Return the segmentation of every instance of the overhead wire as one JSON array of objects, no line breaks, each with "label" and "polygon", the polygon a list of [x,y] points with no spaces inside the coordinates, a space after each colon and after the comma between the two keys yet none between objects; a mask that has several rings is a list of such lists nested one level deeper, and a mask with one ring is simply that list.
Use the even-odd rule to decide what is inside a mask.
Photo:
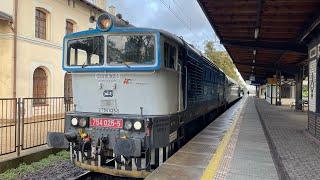
[{"label": "overhead wire", "polygon": [[[182,9],[180,5],[175,1],[177,0],[167,0],[169,1],[168,3],[163,0],[160,0],[161,3],[176,17],[178,21],[184,25],[186,29],[188,29],[192,34],[194,36],[198,39],[202,39],[197,34],[192,31],[191,27],[191,19],[190,15],[189,17],[187,16],[189,19],[189,24],[184,20],[183,16],[185,16],[185,14]],[[215,34],[213,38],[215,40],[211,41],[215,44],[218,43],[218,45],[221,45],[219,40],[217,38]],[[180,9],[181,17],[178,11],[173,8],[171,8],[170,3],[172,1],[176,8],[176,9]],[[207,39],[213,39],[207,35],[202,33],[202,37],[203,36]],[[197,46],[202,46],[198,43],[194,44]],[[203,40],[201,43],[203,44],[206,40]]]}]

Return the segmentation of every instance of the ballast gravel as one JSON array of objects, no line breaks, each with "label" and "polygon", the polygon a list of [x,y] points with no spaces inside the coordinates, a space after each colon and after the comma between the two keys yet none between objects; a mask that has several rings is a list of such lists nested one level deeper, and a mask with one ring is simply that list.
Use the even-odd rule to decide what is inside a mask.
[{"label": "ballast gravel", "polygon": [[30,173],[19,178],[17,179],[24,180],[37,180],[41,179],[50,180],[60,180],[71,179],[76,177],[86,172],[86,170],[80,168],[73,165],[71,162],[67,161],[58,161],[53,165],[37,171]]}]

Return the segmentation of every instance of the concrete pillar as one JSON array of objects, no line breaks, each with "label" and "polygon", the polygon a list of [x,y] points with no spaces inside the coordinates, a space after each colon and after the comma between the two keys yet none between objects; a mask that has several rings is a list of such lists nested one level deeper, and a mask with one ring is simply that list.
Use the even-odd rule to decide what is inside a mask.
[{"label": "concrete pillar", "polygon": [[278,69],[276,72],[276,82],[277,80],[276,87],[276,104],[277,106],[281,106],[282,102],[281,104],[281,73]]},{"label": "concrete pillar", "polygon": [[297,110],[302,110],[302,105],[303,107],[302,100],[302,94],[303,72],[303,68],[300,67],[296,75],[295,76],[295,82],[296,80],[295,86],[296,84],[295,89],[296,87],[295,94],[296,92],[295,97],[295,105],[296,103],[295,108]]}]

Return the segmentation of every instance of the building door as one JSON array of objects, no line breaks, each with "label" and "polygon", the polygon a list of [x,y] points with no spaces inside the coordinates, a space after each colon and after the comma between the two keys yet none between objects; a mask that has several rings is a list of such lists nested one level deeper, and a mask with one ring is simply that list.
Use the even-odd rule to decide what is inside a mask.
[{"label": "building door", "polygon": [[73,97],[72,86],[72,75],[70,73],[66,73],[65,75],[64,82],[64,97],[66,98],[67,102],[68,100],[71,101],[72,95]]},{"label": "building door", "polygon": [[48,85],[47,81],[47,77],[46,73],[44,69],[40,67],[39,67],[35,69],[33,76],[33,98],[35,98],[33,102],[33,105],[42,105],[46,103],[47,91],[47,85]]}]

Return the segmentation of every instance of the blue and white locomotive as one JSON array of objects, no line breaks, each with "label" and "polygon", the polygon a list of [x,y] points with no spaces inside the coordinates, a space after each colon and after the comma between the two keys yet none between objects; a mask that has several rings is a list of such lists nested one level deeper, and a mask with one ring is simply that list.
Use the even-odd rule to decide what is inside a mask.
[{"label": "blue and white locomotive", "polygon": [[64,40],[63,57],[63,69],[72,74],[72,79],[74,106],[74,111],[67,113],[65,119],[65,133],[48,133],[48,144],[53,147],[65,147],[65,141],[69,142],[71,159],[75,164],[88,170],[120,176],[143,177],[166,160],[170,155],[180,147],[190,127],[199,124],[205,119],[211,119],[216,111],[224,109],[231,103],[240,98],[240,88],[238,84],[229,78],[218,68],[198,51],[179,37],[161,30],[145,28],[139,28],[119,23],[119,18],[104,14],[98,18],[96,29],[66,35]]}]

